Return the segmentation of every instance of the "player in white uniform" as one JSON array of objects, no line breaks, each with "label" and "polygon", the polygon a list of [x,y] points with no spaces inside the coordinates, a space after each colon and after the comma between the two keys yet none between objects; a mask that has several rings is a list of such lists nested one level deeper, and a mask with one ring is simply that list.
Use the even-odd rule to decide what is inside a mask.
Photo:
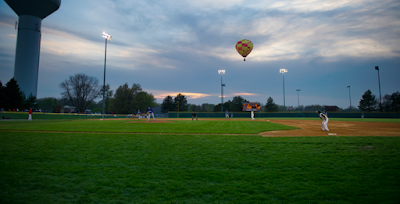
[{"label": "player in white uniform", "polygon": [[254,111],[251,111],[251,119],[254,120]]},{"label": "player in white uniform", "polygon": [[328,116],[324,114],[319,111],[318,112],[319,116],[323,121],[322,120],[321,126],[322,130],[327,131],[329,131],[328,126],[328,124],[327,126],[329,120]]},{"label": "player in white uniform", "polygon": [[153,111],[151,107],[149,105],[147,111],[148,117],[147,115],[148,118],[148,122],[150,119],[152,115],[153,118],[155,122],[157,120],[155,119]]},{"label": "player in white uniform", "polygon": [[226,110],[225,115],[228,120],[229,118],[229,114],[228,110]]}]

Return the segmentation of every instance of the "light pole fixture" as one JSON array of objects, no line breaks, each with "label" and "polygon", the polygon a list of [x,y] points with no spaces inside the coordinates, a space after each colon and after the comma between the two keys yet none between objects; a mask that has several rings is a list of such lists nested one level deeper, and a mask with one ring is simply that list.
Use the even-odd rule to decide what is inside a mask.
[{"label": "light pole fixture", "polygon": [[286,110],[285,101],[285,88],[284,77],[284,73],[288,72],[287,71],[287,69],[280,69],[280,71],[279,72],[283,74],[283,96],[284,106],[284,110]]},{"label": "light pole fixture", "polygon": [[350,86],[347,86],[348,89],[349,87],[349,93],[350,107],[350,113],[352,111],[351,104],[351,97],[350,90]]},{"label": "light pole fixture", "polygon": [[296,90],[298,94],[298,109],[299,107],[299,93],[301,90],[300,89],[296,89]]},{"label": "light pole fixture", "polygon": [[222,83],[222,75],[225,74],[225,70],[218,70],[218,72],[221,76],[221,112],[223,112],[223,87],[226,85]]},{"label": "light pole fixture", "polygon": [[379,108],[382,113],[381,97],[381,92],[380,79],[379,70],[379,66],[375,66],[375,70],[379,71],[378,72],[378,77],[379,87],[380,101]]},{"label": "light pole fixture", "polygon": [[104,68],[104,72],[103,89],[103,100],[102,115],[102,119],[104,119],[105,109],[105,84],[106,68],[106,61],[107,45],[107,40],[112,41],[112,39],[111,35],[110,35],[105,32],[104,31],[102,37],[105,38],[105,51]]}]

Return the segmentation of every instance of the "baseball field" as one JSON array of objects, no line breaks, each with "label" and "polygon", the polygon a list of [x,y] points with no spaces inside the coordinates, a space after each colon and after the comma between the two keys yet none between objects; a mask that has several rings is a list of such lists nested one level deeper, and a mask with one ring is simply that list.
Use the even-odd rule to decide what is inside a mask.
[{"label": "baseball field", "polygon": [[0,121],[0,203],[398,203],[400,199],[400,119],[331,119],[328,124],[330,132],[321,131],[320,120],[309,119],[271,118],[258,118],[254,121],[247,119],[200,119],[196,122],[189,119],[174,119],[167,118],[154,121],[131,119],[83,120],[68,120]]}]

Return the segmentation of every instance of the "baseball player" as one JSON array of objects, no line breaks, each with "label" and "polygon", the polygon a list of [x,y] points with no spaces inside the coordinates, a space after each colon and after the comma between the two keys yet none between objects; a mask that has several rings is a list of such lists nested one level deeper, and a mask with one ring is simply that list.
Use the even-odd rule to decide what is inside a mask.
[{"label": "baseball player", "polygon": [[155,122],[157,120],[155,119],[153,111],[151,107],[149,106],[148,105],[147,114],[148,114],[147,116],[148,118],[148,120],[149,122],[151,115],[153,118]]},{"label": "baseball player", "polygon": [[28,119],[28,121],[32,121],[32,108],[30,108],[28,114],[29,114]]},{"label": "baseball player", "polygon": [[251,119],[254,120],[254,111],[251,111]]},{"label": "baseball player", "polygon": [[225,114],[227,119],[229,119],[229,113],[227,109]]},{"label": "baseball player", "polygon": [[141,113],[140,109],[139,108],[137,111],[137,116],[140,121]]},{"label": "baseball player", "polygon": [[323,130],[329,131],[328,126],[327,124],[329,120],[328,116],[324,114],[319,111],[318,110],[319,117],[323,120],[321,124],[322,131]]},{"label": "baseball player", "polygon": [[193,112],[192,115],[192,122],[195,117],[197,121],[198,120],[197,116],[195,112]]}]

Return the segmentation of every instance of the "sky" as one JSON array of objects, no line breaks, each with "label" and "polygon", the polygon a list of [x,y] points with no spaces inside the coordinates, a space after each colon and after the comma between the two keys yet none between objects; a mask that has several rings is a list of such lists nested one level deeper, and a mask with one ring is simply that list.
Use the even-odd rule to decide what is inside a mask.
[{"label": "sky", "polygon": [[[103,84],[105,48],[105,39],[101,37],[103,30],[113,36],[107,45],[106,84],[110,84],[112,91],[127,82],[131,87],[134,82],[140,84],[143,90],[154,95],[159,104],[168,95],[175,97],[179,92],[187,97],[188,103],[200,105],[204,103],[217,104],[221,102],[221,77],[217,70],[225,70],[222,80],[226,85],[223,90],[224,102],[238,95],[251,102],[265,103],[270,96],[276,104],[289,106],[306,105],[335,105],[341,108],[349,108],[351,98],[351,105],[357,107],[362,96],[368,89],[379,99],[378,73],[374,67],[379,66],[381,92],[382,96],[400,91],[400,0],[286,0],[282,1],[262,0],[245,1],[241,0],[204,0],[200,1],[184,0],[145,1],[127,0],[62,0],[60,8],[42,21],[41,47],[37,98],[52,97],[61,98],[60,84],[70,76],[81,73],[97,78]],[[13,77],[17,31],[14,24],[19,18],[4,1],[0,1],[0,80],[4,85]],[[253,49],[244,62],[235,49],[236,43],[244,38],[253,41]],[[278,71],[283,68],[289,71],[283,75]]]}]

